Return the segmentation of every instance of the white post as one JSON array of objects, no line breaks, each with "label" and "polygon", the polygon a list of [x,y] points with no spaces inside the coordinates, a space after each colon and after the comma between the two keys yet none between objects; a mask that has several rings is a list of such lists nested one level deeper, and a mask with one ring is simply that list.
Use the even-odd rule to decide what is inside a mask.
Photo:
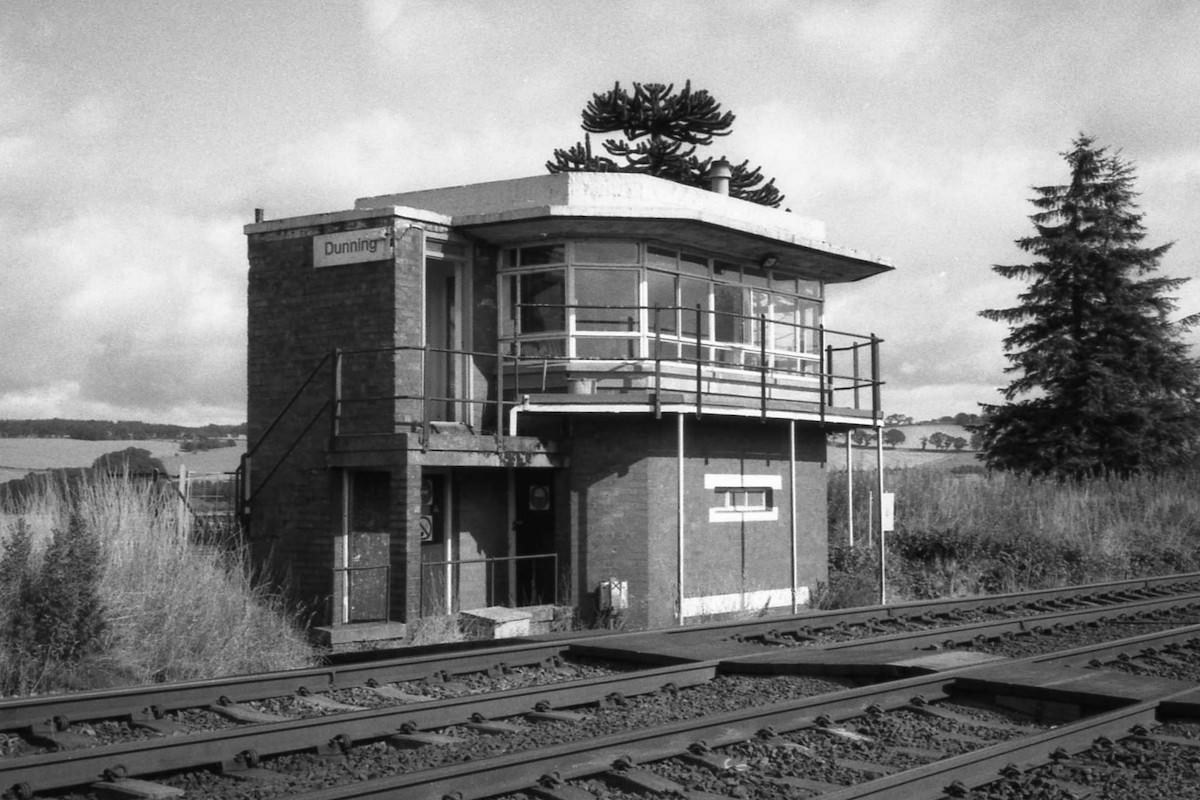
[{"label": "white post", "polygon": [[848,546],[853,547],[855,543],[854,528],[853,484],[852,432],[852,430],[846,430],[846,460],[847,482],[847,503],[848,537]]},{"label": "white post", "polygon": [[677,577],[678,625],[684,625],[684,589],[685,529],[684,482],[684,415],[681,411],[677,416],[677,530],[678,572]]},{"label": "white post", "polygon": [[876,456],[878,511],[878,517],[880,521],[880,527],[878,543],[879,553],[879,582],[880,604],[886,604],[886,553],[884,523],[884,486],[883,463],[883,427],[876,427]]},{"label": "white post", "polygon": [[788,426],[789,446],[790,513],[791,565],[791,580],[792,614],[798,613],[798,564],[797,541],[798,537],[797,514],[796,465],[795,434],[795,420],[789,420]]}]

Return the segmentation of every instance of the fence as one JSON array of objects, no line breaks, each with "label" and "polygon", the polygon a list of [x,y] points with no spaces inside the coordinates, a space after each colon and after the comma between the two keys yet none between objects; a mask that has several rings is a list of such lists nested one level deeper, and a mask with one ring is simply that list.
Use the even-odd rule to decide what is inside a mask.
[{"label": "fence", "polygon": [[175,486],[178,502],[178,522],[181,534],[186,535],[192,543],[209,546],[227,546],[239,535],[237,478],[236,473],[190,473],[185,465],[181,465],[179,475],[170,479]]}]

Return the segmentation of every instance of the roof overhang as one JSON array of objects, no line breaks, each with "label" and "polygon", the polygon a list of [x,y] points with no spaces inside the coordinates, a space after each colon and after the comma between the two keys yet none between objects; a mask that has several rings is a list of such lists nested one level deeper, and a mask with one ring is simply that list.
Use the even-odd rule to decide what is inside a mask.
[{"label": "roof overhang", "polygon": [[401,206],[424,209],[449,217],[452,226],[492,245],[503,246],[554,238],[617,237],[649,240],[756,264],[773,257],[776,267],[830,283],[856,281],[894,269],[890,262],[824,241],[824,223],[787,212],[645,175],[622,173],[564,173],[536,177],[365,198],[356,201],[356,210]]}]

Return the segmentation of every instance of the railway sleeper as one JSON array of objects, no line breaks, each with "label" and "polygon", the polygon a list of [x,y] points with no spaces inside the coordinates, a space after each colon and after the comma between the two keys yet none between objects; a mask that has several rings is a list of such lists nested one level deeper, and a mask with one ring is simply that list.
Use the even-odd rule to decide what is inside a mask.
[{"label": "railway sleeper", "polygon": [[302,704],[324,711],[334,713],[358,711],[366,710],[365,707],[343,703],[323,694],[318,694],[301,691],[294,695],[295,699]]},{"label": "railway sleeper", "polygon": [[468,722],[463,724],[464,727],[477,731],[484,734],[494,735],[511,734],[519,733],[521,728],[511,723],[501,720],[489,720],[477,712],[472,714]]},{"label": "railway sleeper", "polygon": [[207,707],[208,710],[237,722],[251,724],[272,723],[289,721],[293,718],[262,711],[253,708],[247,705],[235,702],[223,696],[217,703]]},{"label": "railway sleeper", "polygon": [[370,691],[383,698],[403,703],[427,702],[434,699],[428,696],[415,694],[404,691],[392,685],[382,685],[372,682],[368,682],[367,687]]},{"label": "railway sleeper", "polygon": [[91,747],[97,744],[96,738],[75,730],[71,730],[69,719],[64,716],[56,716],[52,718],[30,726],[28,730],[28,737],[32,742],[46,746],[56,750],[68,750]]},{"label": "railway sleeper", "polygon": [[989,729],[1015,734],[1020,732],[1020,727],[1004,723],[980,719],[922,702],[913,702],[902,708],[916,713],[951,721],[969,727]]},{"label": "railway sleeper", "polygon": [[106,794],[139,800],[180,797],[185,795],[184,790],[155,782],[138,779],[121,777],[100,781],[91,784],[91,788]]},{"label": "railway sleeper", "polygon": [[527,789],[526,793],[542,800],[596,800],[596,795],[585,789],[571,785],[564,781],[558,773],[554,772],[540,777],[537,785]]},{"label": "railway sleeper", "polygon": [[239,753],[233,758],[220,763],[221,773],[235,780],[246,782],[271,782],[285,779],[285,775],[276,771],[261,767],[259,754],[255,750],[249,749]]},{"label": "railway sleeper", "polygon": [[152,706],[131,714],[129,720],[131,725],[138,728],[149,730],[159,735],[170,735],[186,733],[189,729],[180,723],[165,718],[159,706]]}]

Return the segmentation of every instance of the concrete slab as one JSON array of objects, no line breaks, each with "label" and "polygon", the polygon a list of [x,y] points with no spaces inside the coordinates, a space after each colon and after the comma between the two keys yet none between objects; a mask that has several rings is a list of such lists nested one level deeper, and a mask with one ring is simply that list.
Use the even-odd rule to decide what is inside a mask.
[{"label": "concrete slab", "polygon": [[525,610],[494,606],[460,612],[459,616],[462,627],[481,638],[504,639],[530,635],[532,614]]},{"label": "concrete slab", "polygon": [[946,650],[885,662],[890,666],[930,672],[938,672],[995,662],[1008,661],[1007,657],[968,650]]}]

